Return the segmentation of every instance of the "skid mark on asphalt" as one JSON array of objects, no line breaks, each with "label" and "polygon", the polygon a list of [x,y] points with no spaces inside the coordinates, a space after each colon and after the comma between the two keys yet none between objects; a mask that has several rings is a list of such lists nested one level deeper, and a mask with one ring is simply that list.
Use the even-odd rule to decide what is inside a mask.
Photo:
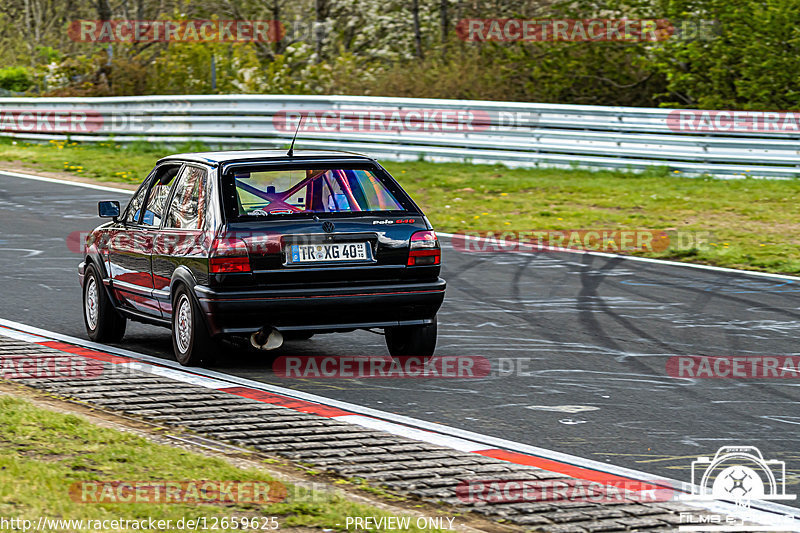
[{"label": "skid mark on asphalt", "polygon": [[498,299],[497,302],[512,305],[520,305],[526,307],[534,307],[536,311],[573,313],[578,309],[586,309],[594,306],[598,309],[623,309],[640,311],[645,310],[665,311],[681,306],[681,303],[662,303],[632,299],[624,297],[602,297],[594,295],[586,295],[577,300],[573,297],[567,298],[523,298],[514,300],[510,299]]},{"label": "skid mark on asphalt", "polygon": [[25,259],[40,255],[44,251],[35,249],[23,248],[0,247],[0,252],[11,251],[22,252],[26,254],[17,258]]},{"label": "skid mark on asphalt", "polygon": [[600,408],[595,406],[577,405],[530,405],[524,407],[527,409],[543,411],[561,412],[570,414],[579,412],[599,410]]},{"label": "skid mark on asphalt", "polygon": [[[549,369],[530,372],[531,377],[539,377],[553,380],[557,379],[560,386],[569,385],[580,387],[595,386],[591,384],[583,383],[588,377],[595,381],[603,382],[603,387],[614,386],[621,387],[626,390],[630,390],[630,386],[644,386],[649,387],[658,386],[674,388],[678,380],[645,374],[606,372],[583,369]],[[557,375],[561,373],[575,375],[574,380]],[[689,381],[684,378],[680,381]]]},{"label": "skid mark on asphalt", "polygon": [[783,334],[796,333],[800,330],[800,321],[757,320],[724,320],[692,321],[687,319],[675,317],[673,320],[676,328],[735,328],[739,334],[747,336],[754,330]]},{"label": "skid mark on asphalt", "polygon": [[733,403],[756,404],[766,404],[770,405],[783,404],[792,404],[790,405],[800,404],[800,401],[786,401],[782,402],[759,400],[712,400],[711,403],[716,403],[720,404],[727,403]]},{"label": "skid mark on asphalt", "polygon": [[800,425],[800,417],[794,416],[762,416],[763,419],[769,420],[786,424]]},{"label": "skid mark on asphalt", "polygon": [[[748,291],[727,290],[732,285],[743,282],[750,289],[757,287],[761,289],[785,285],[786,281],[765,281],[758,279],[735,277],[728,274],[711,281],[699,279],[683,278],[677,279],[661,277],[657,279],[653,279],[637,276],[638,281],[631,280],[617,284],[614,288],[644,297],[659,297],[664,300],[666,290],[670,299],[683,303],[691,317],[701,319],[711,316],[718,316],[719,309],[727,310],[732,306],[743,306],[747,308],[764,304],[736,294],[756,294],[760,296],[784,296],[787,292],[783,290],[770,291],[766,290]],[[800,314],[795,310],[779,309],[782,315],[800,319]],[[694,301],[689,301],[687,292],[696,294]],[[800,288],[796,283],[795,287]]]},{"label": "skid mark on asphalt", "polygon": [[718,293],[722,292],[736,294],[773,293],[800,292],[800,285],[791,280],[773,281],[731,278],[721,282],[710,282],[699,280],[681,280],[679,284],[670,280],[659,279],[647,280],[638,277],[634,279],[619,281],[620,284],[633,286],[672,287],[680,289],[693,289]]},{"label": "skid mark on asphalt", "polygon": [[597,275],[602,276],[622,277],[635,275],[636,271],[621,266],[610,272],[604,271],[600,268],[592,267],[578,261],[568,260],[537,252],[525,253],[494,254],[484,253],[469,253],[469,257],[474,257],[473,262],[468,268],[476,268],[485,264],[523,268],[527,270],[547,270],[551,269],[566,270],[566,274],[583,274],[591,276]]},{"label": "skid mark on asphalt", "polygon": [[[449,342],[441,347],[457,348],[475,353],[476,351],[490,348],[499,351],[520,351],[532,353],[540,352],[547,353],[557,350],[561,353],[592,355],[601,355],[617,357],[632,357],[636,356],[653,357],[670,357],[673,352],[659,353],[634,353],[596,345],[567,342],[561,342],[544,338],[523,338],[492,335],[491,342],[485,341],[486,337],[476,335],[440,334],[439,339],[457,339],[463,342]],[[541,359],[541,357],[533,357],[529,360]],[[509,346],[508,342],[516,345]]]}]

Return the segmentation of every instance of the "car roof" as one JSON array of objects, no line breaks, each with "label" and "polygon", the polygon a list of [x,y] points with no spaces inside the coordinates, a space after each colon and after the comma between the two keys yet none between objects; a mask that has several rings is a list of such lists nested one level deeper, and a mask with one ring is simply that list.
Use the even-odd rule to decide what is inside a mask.
[{"label": "car roof", "polygon": [[175,154],[160,159],[158,163],[174,160],[195,162],[213,165],[219,165],[236,162],[259,161],[297,161],[317,159],[344,159],[348,160],[359,159],[367,161],[373,161],[371,157],[361,154],[343,151],[305,150],[295,150],[292,156],[288,156],[285,149],[256,149],[251,150],[215,151]]}]

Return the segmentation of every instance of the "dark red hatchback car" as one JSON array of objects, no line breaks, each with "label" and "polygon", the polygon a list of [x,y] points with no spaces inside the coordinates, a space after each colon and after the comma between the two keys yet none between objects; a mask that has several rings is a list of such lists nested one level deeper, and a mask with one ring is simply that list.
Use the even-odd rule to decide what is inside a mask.
[{"label": "dark red hatchback car", "polygon": [[218,339],[228,336],[247,337],[256,348],[271,349],[280,346],[285,338],[308,338],[314,334],[378,328],[384,331],[391,355],[432,356],[436,342],[436,314],[443,301],[446,283],[440,277],[441,250],[436,235],[422,211],[378,162],[363,155],[340,152],[294,152],[264,150],[197,153],[170,156],[159,161],[123,211],[117,202],[100,202],[100,216],[113,219],[90,232],[85,243],[85,258],[79,267],[86,330],[93,341],[121,341],[128,319],[171,328],[176,359],[184,365],[199,364],[215,356]]}]

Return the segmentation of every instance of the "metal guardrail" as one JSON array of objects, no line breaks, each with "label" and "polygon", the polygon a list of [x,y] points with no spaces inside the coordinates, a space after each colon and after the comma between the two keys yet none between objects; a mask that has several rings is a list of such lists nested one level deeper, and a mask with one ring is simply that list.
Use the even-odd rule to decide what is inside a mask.
[{"label": "metal guardrail", "polygon": [[750,176],[780,178],[800,176],[800,130],[781,133],[681,132],[667,120],[675,110],[660,109],[456,100],[332,96],[241,95],[196,95],[89,98],[0,98],[0,135],[29,140],[58,140],[130,142],[140,140],[176,145],[188,141],[199,141],[218,148],[285,148],[301,113],[307,115],[296,141],[298,148],[347,150],[366,153],[382,159],[407,160],[462,161],[524,167],[547,167],[644,170],[659,165],[689,175],[707,174],[724,177]]}]

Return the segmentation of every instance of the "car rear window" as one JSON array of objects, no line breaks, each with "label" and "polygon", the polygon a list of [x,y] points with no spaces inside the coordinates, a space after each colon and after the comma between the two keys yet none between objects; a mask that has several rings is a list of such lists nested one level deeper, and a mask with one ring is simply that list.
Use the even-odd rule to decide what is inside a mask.
[{"label": "car rear window", "polygon": [[282,170],[236,171],[226,176],[227,180],[232,181],[235,192],[233,200],[236,205],[230,210],[239,217],[254,217],[308,213],[353,213],[406,211],[402,198],[398,198],[372,169],[316,168],[295,168]]}]

